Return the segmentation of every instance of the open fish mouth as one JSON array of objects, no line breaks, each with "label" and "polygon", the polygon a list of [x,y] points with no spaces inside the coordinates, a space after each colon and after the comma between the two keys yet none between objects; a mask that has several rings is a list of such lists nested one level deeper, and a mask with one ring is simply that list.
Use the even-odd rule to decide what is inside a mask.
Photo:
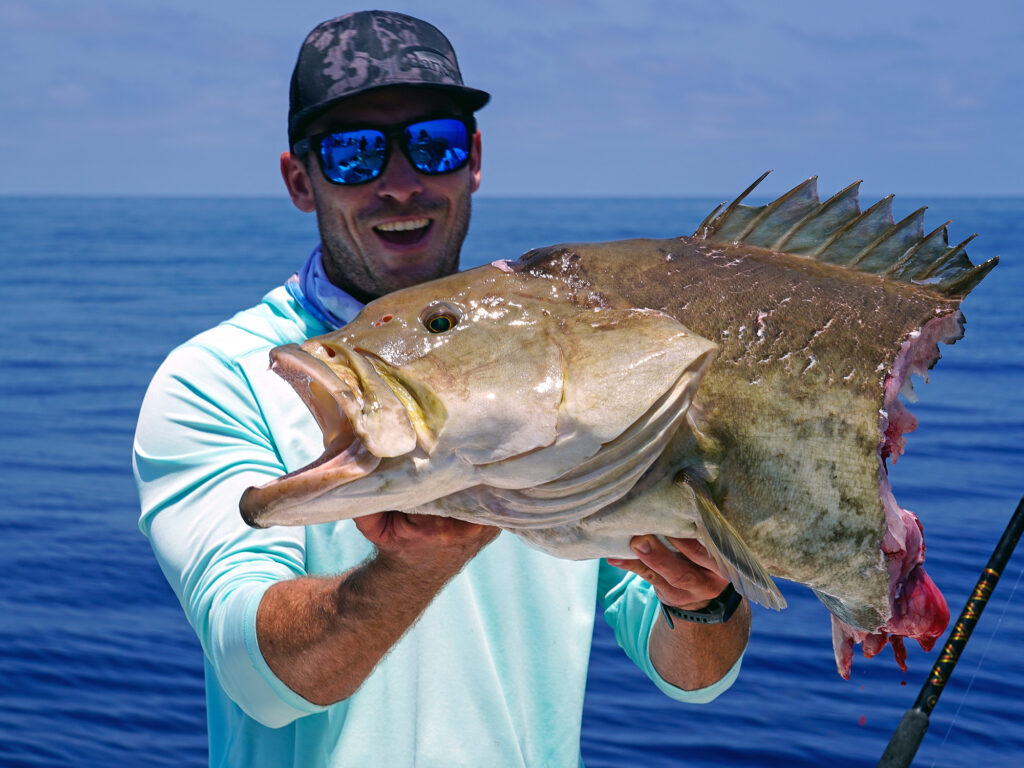
[{"label": "open fish mouth", "polygon": [[247,489],[240,500],[241,517],[252,527],[308,523],[302,513],[303,506],[322,495],[370,474],[377,468],[383,459],[407,454],[416,448],[419,433],[429,438],[420,414],[406,411],[407,405],[415,410],[415,400],[387,371],[383,363],[370,354],[335,345],[319,345],[313,354],[297,344],[288,344],[271,350],[271,369],[291,385],[312,414],[323,434],[324,452],[312,463],[260,486]]},{"label": "open fish mouth", "polygon": [[[915,374],[927,380],[928,372],[940,358],[938,343],[953,343],[963,336],[963,319],[959,311],[931,320],[905,340],[885,380],[883,406],[879,414],[880,447],[878,452],[879,462],[880,498],[885,512],[886,529],[881,547],[885,556],[890,586],[891,617],[885,624],[873,632],[855,628],[841,620],[833,613],[833,643],[839,672],[845,678],[849,677],[853,645],[860,642],[865,656],[870,657],[880,652],[887,642],[892,645],[897,663],[905,672],[907,652],[902,640],[905,636],[916,639],[925,651],[929,651],[945,630],[949,619],[949,609],[941,592],[924,570],[925,548],[921,523],[914,513],[901,507],[896,501],[888,477],[887,460],[895,462],[905,449],[904,435],[917,429],[917,420],[899,398],[900,394],[911,403],[917,401],[910,375]],[[828,597],[818,594],[828,604]]]}]

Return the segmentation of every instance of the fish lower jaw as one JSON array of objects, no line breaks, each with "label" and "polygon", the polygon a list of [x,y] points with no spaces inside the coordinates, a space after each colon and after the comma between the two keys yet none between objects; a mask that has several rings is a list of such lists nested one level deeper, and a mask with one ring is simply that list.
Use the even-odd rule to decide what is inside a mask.
[{"label": "fish lower jaw", "polygon": [[[304,474],[315,473],[336,475],[339,470],[353,475],[352,480],[370,471],[378,465],[381,459],[368,451],[365,446],[359,439],[348,436],[339,436],[326,445],[323,453],[311,463],[280,478],[284,479]],[[361,474],[350,470],[367,467]]]},{"label": "fish lower jaw", "polygon": [[257,487],[247,488],[240,502],[240,509],[243,519],[252,527],[262,528],[274,525],[302,525],[327,521],[310,519],[304,508],[307,503],[330,491],[365,477],[377,468],[382,460],[368,451],[360,440],[344,437],[329,444],[322,455],[309,464]]}]

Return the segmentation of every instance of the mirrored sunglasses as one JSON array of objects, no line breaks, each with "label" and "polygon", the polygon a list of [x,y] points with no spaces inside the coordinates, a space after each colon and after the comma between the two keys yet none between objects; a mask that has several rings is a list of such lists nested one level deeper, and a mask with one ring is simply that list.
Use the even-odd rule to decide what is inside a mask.
[{"label": "mirrored sunglasses", "polygon": [[440,117],[431,119],[421,119],[398,126],[386,127],[355,127],[316,134],[296,142],[292,151],[300,155],[315,150],[325,178],[332,183],[340,185],[355,185],[371,181],[382,173],[388,162],[393,139],[397,139],[402,152],[417,171],[431,176],[453,172],[463,167],[469,159],[471,138],[475,131],[475,121],[471,118]]}]

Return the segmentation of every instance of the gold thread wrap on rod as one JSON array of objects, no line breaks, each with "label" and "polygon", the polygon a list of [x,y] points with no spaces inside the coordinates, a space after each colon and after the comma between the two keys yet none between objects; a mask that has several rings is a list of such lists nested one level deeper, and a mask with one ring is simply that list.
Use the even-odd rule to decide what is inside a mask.
[{"label": "gold thread wrap on rod", "polygon": [[953,667],[959,659],[963,648],[970,636],[1000,576],[999,572],[988,566],[982,574],[949,636],[929,676],[926,687],[941,689],[923,691],[918,699],[917,705],[925,704],[921,709],[927,714],[931,709],[948,680]]}]

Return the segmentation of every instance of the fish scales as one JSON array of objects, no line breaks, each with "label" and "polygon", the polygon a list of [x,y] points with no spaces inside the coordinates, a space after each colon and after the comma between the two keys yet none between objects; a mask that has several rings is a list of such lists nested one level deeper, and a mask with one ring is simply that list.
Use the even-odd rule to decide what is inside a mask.
[{"label": "fish scales", "polygon": [[[576,292],[598,291],[611,305],[659,308],[687,327],[722,345],[715,364],[704,378],[692,407],[700,410],[707,439],[701,454],[719,468],[709,482],[728,519],[747,535],[747,542],[769,570],[830,593],[839,583],[847,586],[841,597],[852,610],[841,619],[858,626],[880,626],[890,617],[869,607],[888,582],[883,553],[868,543],[880,541],[887,524],[878,491],[878,413],[885,380],[905,338],[934,318],[957,312],[959,302],[923,288],[801,257],[754,248],[683,238],[672,240],[634,240],[600,244],[571,244],[533,251],[522,258],[523,271],[571,283]],[[764,340],[746,343],[736,329],[755,327],[760,315],[766,315]],[[824,561],[823,552],[842,553]]]}]

